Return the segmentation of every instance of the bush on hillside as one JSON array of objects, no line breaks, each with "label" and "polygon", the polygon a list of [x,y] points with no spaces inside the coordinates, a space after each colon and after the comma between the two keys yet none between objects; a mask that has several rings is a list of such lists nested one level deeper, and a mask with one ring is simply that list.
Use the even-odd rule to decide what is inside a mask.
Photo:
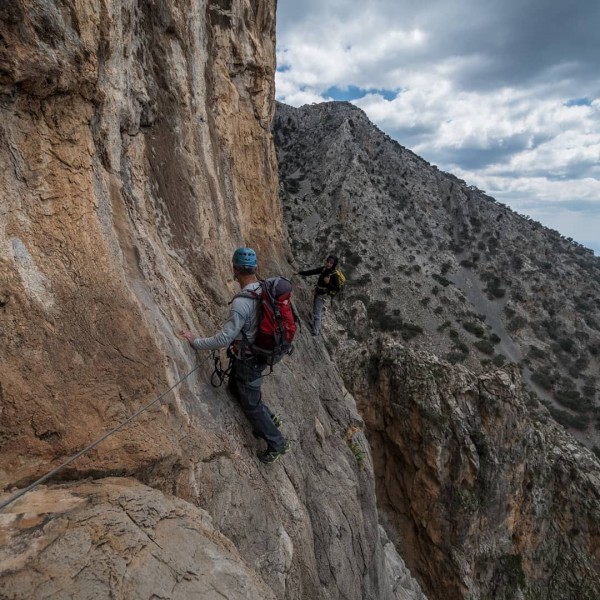
[{"label": "bush on hillside", "polygon": [[484,328],[478,323],[473,321],[469,321],[462,324],[463,328],[467,331],[479,337],[483,337],[485,333]]},{"label": "bush on hillside", "polygon": [[573,339],[568,337],[563,337],[558,340],[559,345],[561,349],[565,352],[569,353],[573,352],[573,351],[575,347],[575,343]]},{"label": "bush on hillside", "polygon": [[549,411],[555,420],[565,427],[571,427],[580,430],[585,430],[589,423],[589,418],[585,415],[580,414],[578,415],[573,415],[566,411],[555,408],[551,406],[547,406]]},{"label": "bush on hillside", "polygon": [[560,404],[577,412],[583,412],[589,410],[592,406],[590,400],[582,397],[580,393],[576,390],[570,389],[560,389],[555,394],[555,398]]},{"label": "bush on hillside", "polygon": [[452,351],[446,355],[446,360],[452,364],[456,364],[464,362],[468,356],[468,354],[460,352]]},{"label": "bush on hillside", "polygon": [[493,345],[488,341],[486,340],[478,340],[478,341],[474,343],[474,346],[481,352],[488,355],[493,355],[495,352]]},{"label": "bush on hillside", "polygon": [[506,362],[506,357],[502,354],[497,354],[492,360],[493,364],[498,367],[502,367]]},{"label": "bush on hillside", "polygon": [[541,359],[545,357],[546,353],[541,349],[536,346],[532,345],[529,346],[529,351],[527,356],[532,359]]},{"label": "bush on hillside", "polygon": [[515,315],[507,324],[507,329],[512,333],[516,332],[523,328],[527,323],[527,319],[519,315]]},{"label": "bush on hillside", "polygon": [[535,383],[541,387],[546,390],[551,390],[553,386],[556,381],[556,378],[546,370],[542,370],[537,372],[532,373],[531,380]]},{"label": "bush on hillside", "polygon": [[582,389],[582,394],[591,400],[594,400],[596,395],[596,388],[592,385],[584,385]]},{"label": "bush on hillside", "polygon": [[438,274],[432,274],[432,278],[434,279],[444,287],[446,287],[452,283],[442,275]]}]

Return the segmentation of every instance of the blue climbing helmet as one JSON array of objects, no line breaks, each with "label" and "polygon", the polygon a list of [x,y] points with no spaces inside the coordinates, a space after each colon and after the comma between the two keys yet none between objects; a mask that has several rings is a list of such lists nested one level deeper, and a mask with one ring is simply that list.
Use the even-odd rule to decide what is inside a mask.
[{"label": "blue climbing helmet", "polygon": [[241,247],[236,249],[233,255],[232,261],[234,266],[241,267],[257,267],[257,257],[255,252],[253,249],[245,247]]}]

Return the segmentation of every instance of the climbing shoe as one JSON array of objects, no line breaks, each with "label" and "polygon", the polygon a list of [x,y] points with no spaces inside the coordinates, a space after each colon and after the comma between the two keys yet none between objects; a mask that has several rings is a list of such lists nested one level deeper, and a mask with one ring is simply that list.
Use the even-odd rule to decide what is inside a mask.
[{"label": "climbing shoe", "polygon": [[265,464],[271,464],[277,461],[280,457],[288,452],[290,448],[290,442],[286,440],[286,443],[283,449],[279,451],[271,449],[267,449],[264,453],[258,454],[259,460]]}]

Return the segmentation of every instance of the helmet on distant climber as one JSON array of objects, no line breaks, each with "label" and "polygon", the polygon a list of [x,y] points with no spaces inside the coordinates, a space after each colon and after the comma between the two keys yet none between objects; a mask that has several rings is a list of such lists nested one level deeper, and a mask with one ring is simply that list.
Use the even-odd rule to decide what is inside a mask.
[{"label": "helmet on distant climber", "polygon": [[257,267],[257,257],[255,252],[253,249],[245,247],[241,247],[236,249],[233,255],[232,262],[234,266],[239,267]]}]

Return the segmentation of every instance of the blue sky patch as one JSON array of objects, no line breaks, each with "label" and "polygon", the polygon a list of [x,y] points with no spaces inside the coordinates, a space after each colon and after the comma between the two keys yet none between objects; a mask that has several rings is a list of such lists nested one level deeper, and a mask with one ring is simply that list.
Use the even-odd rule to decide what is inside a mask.
[{"label": "blue sky patch", "polygon": [[351,101],[359,99],[368,94],[380,94],[385,100],[390,101],[396,98],[397,92],[391,90],[379,89],[366,89],[351,85],[343,88],[335,86],[329,88],[323,92],[323,96],[330,97],[334,100],[339,101]]},{"label": "blue sky patch", "polygon": [[592,102],[591,100],[585,97],[584,98],[572,99],[566,102],[565,106],[569,107],[574,106],[591,106]]}]

